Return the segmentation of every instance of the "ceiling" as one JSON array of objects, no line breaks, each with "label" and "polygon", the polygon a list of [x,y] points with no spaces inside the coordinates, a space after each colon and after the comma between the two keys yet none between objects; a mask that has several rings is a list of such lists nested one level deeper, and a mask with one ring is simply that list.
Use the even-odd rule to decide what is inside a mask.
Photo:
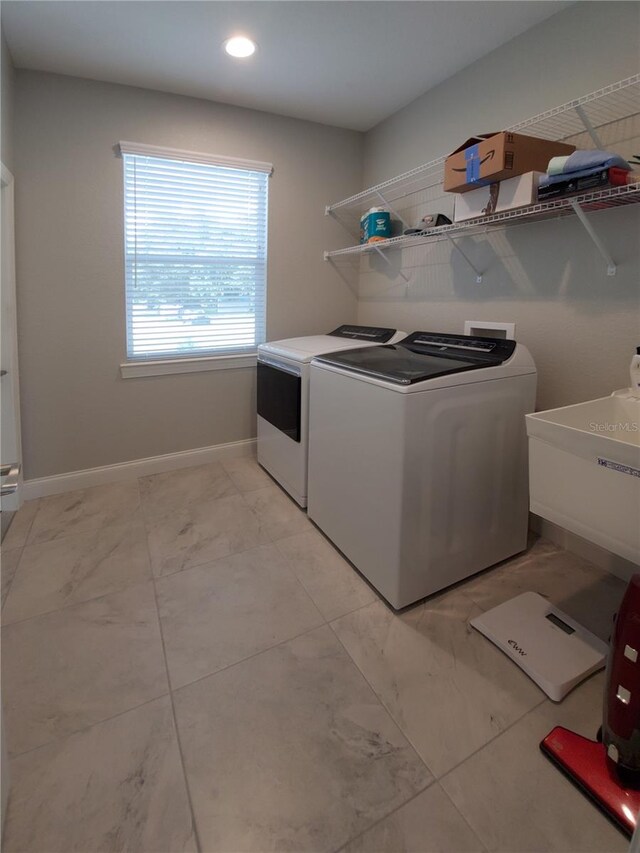
[{"label": "ceiling", "polygon": [[[47,0],[2,0],[2,26],[16,66],[187,95],[363,131],[367,130],[418,96],[512,38],[570,4],[559,0],[466,1],[340,0],[268,0],[240,2],[130,0],[92,2]],[[221,43],[235,32],[249,35],[260,45],[250,60],[232,60],[222,50]]]}]

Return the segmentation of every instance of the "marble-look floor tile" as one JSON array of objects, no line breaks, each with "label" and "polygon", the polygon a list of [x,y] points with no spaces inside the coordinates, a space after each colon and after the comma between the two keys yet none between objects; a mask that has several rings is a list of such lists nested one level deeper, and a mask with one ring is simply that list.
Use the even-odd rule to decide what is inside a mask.
[{"label": "marble-look floor tile", "polygon": [[528,714],[510,729],[442,779],[443,787],[489,850],[513,853],[547,851],[590,853],[622,853],[628,849],[628,841],[600,812],[539,750],[539,742],[557,724],[594,739],[602,716],[603,678],[602,673],[577,688],[558,705],[548,701]]},{"label": "marble-look floor tile", "polygon": [[3,849],[7,853],[95,853],[99,851],[131,851],[137,853],[192,853],[196,846],[169,698],[164,697],[64,739],[32,751],[11,761],[11,795],[6,824]]},{"label": "marble-look floor tile", "polygon": [[377,596],[357,572],[319,532],[312,530],[277,541],[277,546],[289,561],[294,571],[324,617],[328,620],[334,619],[375,600]]},{"label": "marble-look floor tile", "polygon": [[538,539],[529,551],[486,572],[466,582],[461,589],[483,610],[490,609],[524,592],[533,591],[547,598],[566,613],[605,641],[610,637],[613,617],[618,608],[627,584],[614,576],[601,570],[582,558],[562,549],[545,539]]},{"label": "marble-look floor tile", "polygon": [[29,534],[28,544],[34,544],[78,533],[85,532],[107,525],[130,522],[139,507],[139,493],[137,480],[102,485],[40,499],[38,509]]},{"label": "marble-look floor tile", "polygon": [[280,553],[274,545],[266,545],[208,564],[159,579],[156,588],[170,679],[173,687],[179,687],[322,624],[322,617]]},{"label": "marble-look floor tile", "polygon": [[385,819],[344,847],[341,853],[483,853],[484,847],[437,782]]},{"label": "marble-look floor tile", "polygon": [[314,529],[303,510],[278,486],[272,485],[268,487],[246,492],[243,496],[273,541],[299,533]]},{"label": "marble-look floor tile", "polygon": [[168,692],[168,687],[155,600],[151,581],[107,596],[4,627],[2,631],[3,698],[8,746],[11,754],[19,754],[141,704]]},{"label": "marble-look floor tile", "polygon": [[151,573],[144,525],[139,521],[129,525],[118,525],[25,547],[23,553],[20,572],[13,584],[3,615],[4,624],[21,620],[110,593],[150,578]]},{"label": "marble-look floor tile", "polygon": [[403,803],[428,784],[432,778],[326,625],[322,627],[175,692],[174,699],[186,770],[202,849],[208,852],[333,851]]},{"label": "marble-look floor tile", "polygon": [[16,573],[17,568],[23,549],[19,548],[8,550],[3,545],[0,551],[1,599],[2,608],[3,608]]},{"label": "marble-look floor tile", "polygon": [[2,548],[9,550],[23,547],[26,542],[40,502],[37,500],[26,501],[14,515],[10,525],[2,541]]},{"label": "marble-look floor tile", "polygon": [[269,475],[261,468],[254,457],[239,457],[221,461],[222,465],[231,478],[237,488],[242,492],[252,491],[269,486],[273,486],[273,481]]},{"label": "marble-look floor tile", "polygon": [[161,518],[178,510],[188,508],[198,503],[217,499],[238,493],[237,488],[220,463],[206,465],[171,471],[145,477],[139,479],[140,495],[145,516],[150,519]]},{"label": "marble-look floor tile", "polygon": [[509,726],[526,712],[543,701],[544,695],[524,673],[489,641],[469,626],[468,620],[481,611],[459,591],[453,591],[397,615],[379,601],[334,621],[331,625],[347,650],[403,731],[435,775],[439,777]]},{"label": "marble-look floor tile", "polygon": [[178,511],[161,519],[147,521],[149,547],[153,572],[157,577],[173,573],[253,548],[270,541],[269,535],[245,503],[240,495],[236,494],[229,497],[207,502],[202,502],[190,508]]}]

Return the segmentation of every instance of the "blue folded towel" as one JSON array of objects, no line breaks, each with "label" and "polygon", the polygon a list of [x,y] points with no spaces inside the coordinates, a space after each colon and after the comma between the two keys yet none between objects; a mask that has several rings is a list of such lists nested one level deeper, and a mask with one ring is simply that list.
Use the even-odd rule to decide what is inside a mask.
[{"label": "blue folded towel", "polygon": [[560,173],[552,169],[552,173],[565,175],[569,173],[574,177],[574,173],[581,172],[587,169],[617,167],[631,171],[631,167],[623,158],[616,154],[611,152],[599,150],[577,150],[567,157]]},{"label": "blue folded towel", "polygon": [[616,154],[611,152],[598,150],[577,150],[569,156],[567,161],[564,166],[563,173],[573,173],[587,169],[600,167],[602,168],[617,167],[630,170],[630,166],[623,158]]},{"label": "blue folded towel", "polygon": [[620,156],[611,152],[599,150],[577,150],[565,158],[552,158],[549,164],[549,173],[540,179],[539,186],[541,187],[563,182],[569,179],[591,176],[602,170],[612,167],[616,167],[631,171],[630,165]]},{"label": "blue folded towel", "polygon": [[[551,175],[546,175],[541,177],[539,183],[539,187],[542,187],[564,182],[575,178],[586,177],[593,175],[612,166],[618,166],[618,162],[605,162],[605,163],[576,171],[566,173]],[[630,172],[630,168],[625,164],[619,168],[625,168]],[[623,158],[616,158],[615,159],[620,160]]]}]

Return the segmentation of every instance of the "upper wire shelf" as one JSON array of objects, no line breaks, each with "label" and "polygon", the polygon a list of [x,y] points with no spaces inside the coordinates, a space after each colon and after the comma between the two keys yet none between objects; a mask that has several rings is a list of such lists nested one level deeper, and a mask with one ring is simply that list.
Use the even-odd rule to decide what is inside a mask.
[{"label": "upper wire shelf", "polygon": [[[526,131],[528,135],[546,139],[564,140],[588,133],[594,146],[598,148],[605,147],[601,140],[607,126],[640,114],[640,74],[636,74],[504,129],[514,132]],[[372,202],[391,204],[410,195],[441,185],[443,181],[445,156],[443,156],[326,207],[326,215],[354,212],[353,208],[364,208]]]}]

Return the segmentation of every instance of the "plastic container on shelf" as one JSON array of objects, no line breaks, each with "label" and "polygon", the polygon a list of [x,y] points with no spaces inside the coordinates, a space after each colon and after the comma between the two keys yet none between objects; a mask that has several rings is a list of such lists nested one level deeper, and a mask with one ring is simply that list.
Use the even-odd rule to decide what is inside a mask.
[{"label": "plastic container on shelf", "polygon": [[392,236],[390,212],[383,207],[372,207],[361,219],[361,243],[370,243],[385,240]]}]

